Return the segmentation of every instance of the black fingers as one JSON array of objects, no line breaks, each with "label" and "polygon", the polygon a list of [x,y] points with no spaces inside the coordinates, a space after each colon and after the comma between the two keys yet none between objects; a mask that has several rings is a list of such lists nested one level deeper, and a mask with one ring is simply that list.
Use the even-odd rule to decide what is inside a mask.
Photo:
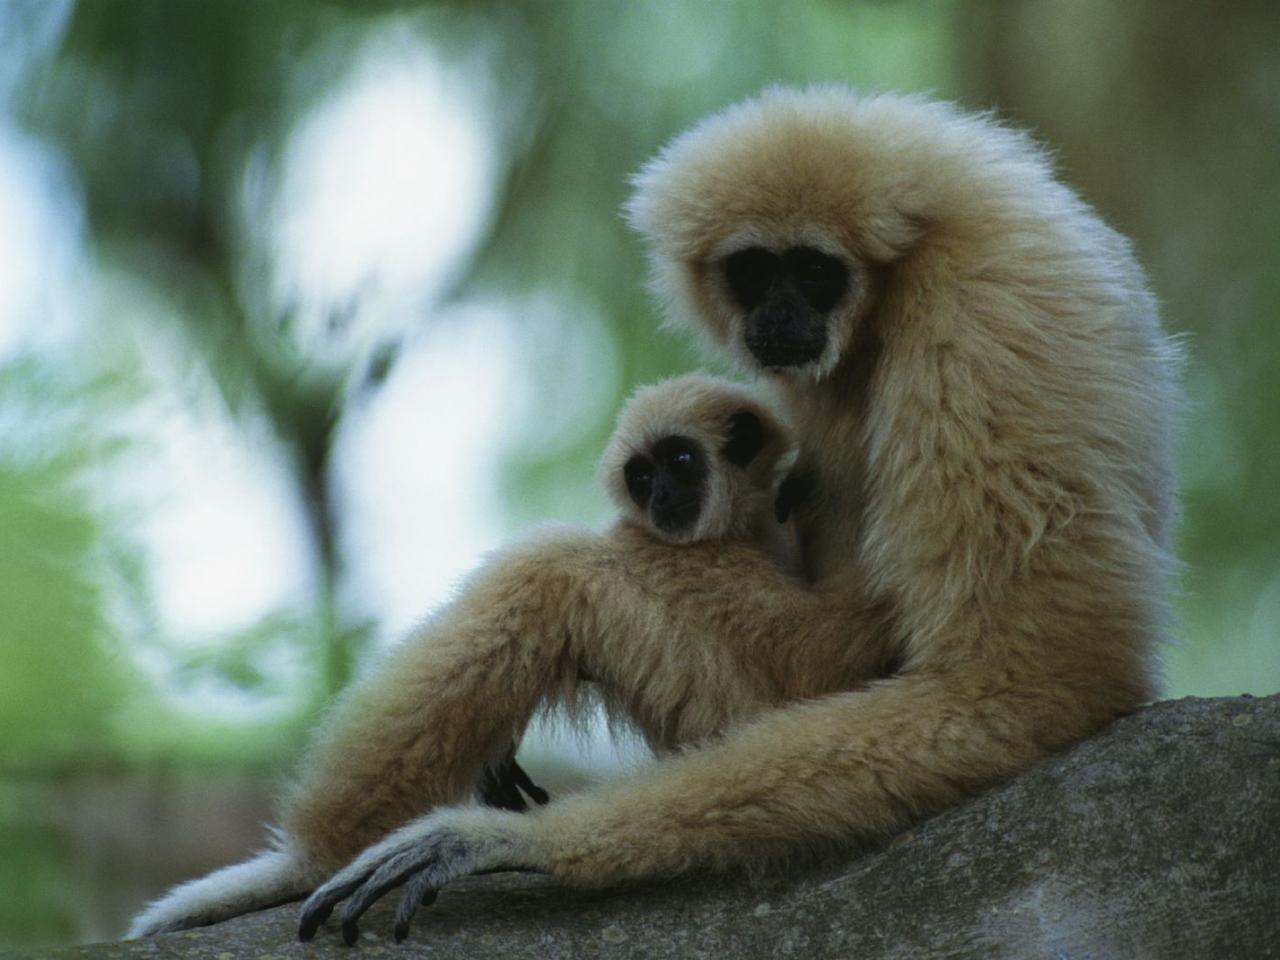
[{"label": "black fingers", "polygon": [[434,902],[437,896],[434,873],[429,867],[421,871],[410,880],[402,897],[396,913],[394,936],[397,942],[402,941],[407,937],[412,919],[419,905],[429,905]]},{"label": "black fingers", "polygon": [[406,841],[395,851],[389,851],[376,869],[365,872],[354,879],[340,883],[332,882],[315,893],[304,907],[299,934],[301,939],[309,940],[319,926],[330,914],[338,901],[348,898],[341,912],[341,929],[343,941],[351,947],[359,940],[359,920],[375,902],[393,888],[408,883],[406,896],[412,903],[412,909],[401,902],[397,915],[397,932],[407,932],[409,922],[418,906],[434,903],[437,889],[450,878],[468,872],[470,859],[467,844],[455,834],[437,833]]},{"label": "black fingers", "polygon": [[352,894],[342,909],[341,924],[343,940],[349,946],[354,945],[359,936],[358,921],[377,900],[390,890],[404,883],[418,870],[429,867],[435,858],[429,848],[421,853],[396,856],[388,860]]},{"label": "black fingers", "polygon": [[514,760],[506,759],[496,766],[484,768],[476,791],[478,799],[484,805],[514,812],[524,812],[527,808],[527,804],[517,787],[512,767],[516,765]]},{"label": "black fingers", "polygon": [[550,798],[548,792],[533,782],[525,770],[516,762],[512,759],[512,773],[519,788],[539,805],[544,805],[548,803]]},{"label": "black fingers", "polygon": [[484,768],[476,791],[477,797],[484,805],[515,812],[524,812],[528,809],[525,794],[540,806],[549,802],[549,793],[534,782],[516,760],[513,749],[495,765]]},{"label": "black fingers", "polygon": [[347,897],[361,886],[370,874],[365,874],[342,885],[328,885],[320,888],[305,902],[301,915],[299,926],[299,939],[304,942],[311,940],[319,927],[330,915],[336,904]]}]

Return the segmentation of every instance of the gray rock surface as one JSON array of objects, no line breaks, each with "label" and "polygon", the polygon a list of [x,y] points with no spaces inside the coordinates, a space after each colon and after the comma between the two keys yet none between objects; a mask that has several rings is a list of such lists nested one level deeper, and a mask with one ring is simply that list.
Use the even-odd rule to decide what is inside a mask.
[{"label": "gray rock surface", "polygon": [[569,891],[546,879],[511,875],[474,878],[448,888],[434,907],[421,911],[408,941],[397,946],[391,938],[393,896],[366,917],[357,954],[344,949],[332,920],[309,945],[296,942],[296,906],[286,906],[200,930],[143,941],[88,946],[28,954],[65,958],[189,957],[212,960],[306,957],[559,958],[934,958],[1046,958],[1079,960],[1280,957],[1280,695],[1261,699],[1191,699],[1155,704],[1016,779],[923,823],[878,852],[793,877],[759,882],[709,880],[586,893]]}]

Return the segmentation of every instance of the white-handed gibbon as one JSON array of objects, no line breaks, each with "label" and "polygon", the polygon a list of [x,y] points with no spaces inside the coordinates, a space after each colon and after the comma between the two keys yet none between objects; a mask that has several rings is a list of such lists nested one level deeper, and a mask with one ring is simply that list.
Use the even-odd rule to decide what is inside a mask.
[{"label": "white-handed gibbon", "polygon": [[[810,494],[797,511],[806,580],[788,575],[753,543],[714,540],[675,544],[622,525],[615,534],[545,533],[488,563],[447,608],[342,701],[304,762],[274,850],[178,891],[138,919],[134,933],[188,926],[308,892],[299,934],[309,939],[337,905],[348,943],[370,903],[403,883],[396,936],[440,886],[461,875],[506,867],[546,872],[569,884],[595,886],[699,871],[771,867],[821,851],[873,842],[1024,769],[1153,697],[1153,652],[1167,623],[1173,490],[1169,450],[1177,358],[1127,243],[1054,177],[1048,158],[1025,136],[992,120],[912,96],[860,97],[840,88],[773,90],[706,120],[668,146],[640,175],[628,213],[651,245],[656,286],[674,315],[772,384],[797,435]],[[539,706],[573,701],[582,675],[600,680],[654,743],[684,746],[642,771],[522,814],[462,805],[484,764],[517,738]]]}]

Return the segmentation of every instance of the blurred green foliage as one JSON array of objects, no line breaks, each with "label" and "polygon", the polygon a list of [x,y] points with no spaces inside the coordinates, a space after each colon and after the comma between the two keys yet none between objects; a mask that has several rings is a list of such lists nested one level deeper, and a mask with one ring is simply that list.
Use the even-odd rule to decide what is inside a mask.
[{"label": "blurred green foliage", "polygon": [[[87,276],[52,278],[78,298],[70,313],[74,351],[21,349],[0,356],[0,831],[1,939],[32,942],[114,932],[87,926],[71,906],[77,853],[61,826],[8,799],[4,776],[49,788],[88,769],[128,771],[191,763],[279,771],[317,707],[352,674],[375,625],[351,589],[351,565],[339,544],[345,504],[332,479],[344,422],[390,376],[416,329],[442,323],[454,304],[491,300],[515,311],[546,297],[566,315],[519,347],[535,388],[528,417],[516,410],[502,478],[509,529],[549,516],[590,516],[593,463],[618,401],[633,385],[700,362],[692,344],[657,332],[641,248],[619,220],[630,174],[667,139],[704,114],[773,82],[843,81],[865,88],[923,89],[1029,126],[1057,150],[1064,176],[1137,244],[1174,330],[1187,336],[1191,401],[1182,464],[1185,491],[1183,641],[1169,652],[1170,694],[1270,693],[1280,687],[1280,457],[1277,452],[1280,279],[1280,163],[1280,36],[1271,2],[1204,5],[1188,0],[1037,2],[727,2],[306,0],[0,0],[0,127],[50,150],[72,183],[65,213]],[[393,36],[419,44],[469,80],[497,153],[492,206],[475,248],[434,297],[403,310],[398,324],[359,334],[369,303],[358,293],[309,326],[303,306],[272,294],[271,206],[244,200],[254,182],[279,178],[300,120],[346,84],[374,38]],[[149,503],[108,494],[103,477],[127,475],[149,440],[126,426],[161,381],[144,343],[161,339],[183,359],[173,383],[200,420],[231,423],[271,457],[287,479],[309,555],[310,601],[194,647],[171,644],[158,621],[153,572],[134,532]],[[568,445],[538,443],[538,426],[566,417],[583,396],[566,373],[578,315],[597,317],[616,368]],[[257,718],[199,716],[178,708],[139,663],[159,660],[177,688],[208,682],[289,703]],[[284,679],[272,664],[299,650],[309,667]],[[46,300],[38,297],[17,320],[40,327]]]},{"label": "blurred green foliage", "polygon": [[[54,766],[68,757],[99,753],[110,747],[112,732],[101,720],[129,688],[129,678],[115,659],[116,641],[108,614],[100,561],[110,539],[101,517],[76,483],[89,461],[111,454],[99,445],[85,444],[78,431],[70,430],[57,447],[26,450],[11,445],[0,457],[0,611],[4,612],[4,668],[0,675],[0,729],[5,735],[5,762]],[[37,414],[31,396],[58,396],[60,387],[28,362],[0,368],[0,408],[27,418]],[[103,384],[88,388],[101,394]]]}]

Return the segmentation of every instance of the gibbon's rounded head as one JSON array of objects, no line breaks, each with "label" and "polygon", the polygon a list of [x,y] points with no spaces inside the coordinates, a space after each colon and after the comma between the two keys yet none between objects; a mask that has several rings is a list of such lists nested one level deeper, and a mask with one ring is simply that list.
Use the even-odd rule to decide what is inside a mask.
[{"label": "gibbon's rounded head", "polygon": [[676,320],[691,320],[749,370],[820,379],[833,371],[853,341],[859,325],[875,305],[885,268],[903,256],[921,236],[939,205],[954,209],[972,189],[972,169],[991,160],[992,175],[1009,174],[1011,161],[1023,167],[1045,166],[1027,139],[986,119],[964,115],[946,105],[902,95],[859,96],[840,86],[801,90],[773,89],[707,119],[673,141],[639,172],[627,211],[630,222],[650,241],[654,286]]},{"label": "gibbon's rounded head", "polygon": [[674,543],[755,535],[765,517],[772,516],[776,483],[794,446],[790,430],[743,385],[703,374],[691,374],[638,389],[624,407],[600,463],[602,483],[625,518]]}]

